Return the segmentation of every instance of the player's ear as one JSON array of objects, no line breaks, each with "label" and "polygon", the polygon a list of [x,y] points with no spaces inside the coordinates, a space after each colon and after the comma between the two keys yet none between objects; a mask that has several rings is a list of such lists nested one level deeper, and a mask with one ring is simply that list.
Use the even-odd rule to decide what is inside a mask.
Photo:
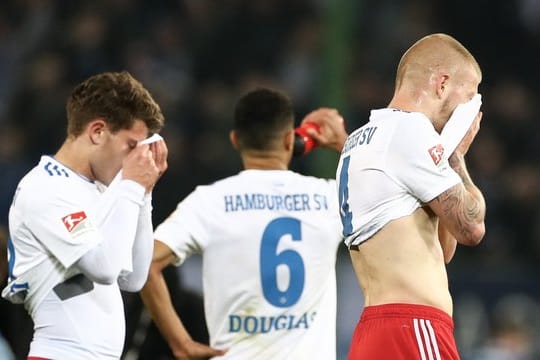
[{"label": "player's ear", "polygon": [[284,139],[284,146],[287,151],[292,151],[292,150],[294,146],[294,142],[295,136],[294,129],[291,130],[287,132],[286,133]]},{"label": "player's ear", "polygon": [[106,123],[103,119],[99,118],[93,120],[88,123],[87,128],[87,133],[89,137],[93,144],[99,144],[103,141],[104,137],[105,129],[106,131],[107,125]]},{"label": "player's ear", "polygon": [[239,141],[236,132],[233,130],[231,130],[229,134],[229,138],[232,145],[235,150],[239,150]]},{"label": "player's ear", "polygon": [[446,93],[449,83],[449,75],[444,73],[440,73],[436,75],[435,86],[436,84],[436,93],[438,98],[441,99],[445,96],[445,91]]}]

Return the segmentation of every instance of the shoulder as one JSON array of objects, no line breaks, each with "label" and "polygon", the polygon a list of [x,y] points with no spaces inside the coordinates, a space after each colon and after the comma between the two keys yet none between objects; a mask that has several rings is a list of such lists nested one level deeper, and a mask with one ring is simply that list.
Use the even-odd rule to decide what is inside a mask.
[{"label": "shoulder", "polygon": [[396,118],[396,125],[400,131],[403,131],[407,133],[414,132],[423,132],[436,133],[436,132],[431,121],[427,116],[422,113],[417,112],[413,112],[397,111]]},{"label": "shoulder", "polygon": [[35,208],[39,208],[41,204],[45,204],[57,201],[61,198],[68,198],[73,197],[80,193],[82,180],[73,172],[58,163],[51,158],[44,156],[38,164],[22,178],[17,187],[17,201],[28,202]]},{"label": "shoulder", "polygon": [[426,144],[431,144],[440,140],[440,136],[436,131],[431,121],[423,114],[412,112],[402,116],[396,127],[395,135],[393,141],[397,148],[403,151],[414,151],[420,148],[424,148]]}]

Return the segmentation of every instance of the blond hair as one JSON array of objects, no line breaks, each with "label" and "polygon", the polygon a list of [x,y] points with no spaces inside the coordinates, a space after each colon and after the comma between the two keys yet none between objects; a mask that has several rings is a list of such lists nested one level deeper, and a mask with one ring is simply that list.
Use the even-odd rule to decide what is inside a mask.
[{"label": "blond hair", "polygon": [[423,37],[415,43],[405,52],[400,61],[397,70],[395,87],[398,89],[406,83],[411,82],[415,83],[427,80],[431,74],[437,71],[443,71],[455,73],[465,65],[471,65],[481,78],[481,70],[476,60],[470,52],[458,41],[454,38],[446,34],[437,33]]}]

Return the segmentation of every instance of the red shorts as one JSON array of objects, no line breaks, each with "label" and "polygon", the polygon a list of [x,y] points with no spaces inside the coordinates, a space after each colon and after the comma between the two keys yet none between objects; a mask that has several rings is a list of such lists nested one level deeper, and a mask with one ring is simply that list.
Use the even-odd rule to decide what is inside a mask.
[{"label": "red shorts", "polygon": [[369,306],[364,309],[353,336],[348,359],[353,360],[411,360],[415,359],[424,360],[460,360],[453,334],[453,319],[443,311],[430,306],[407,304],[387,304],[375,306]]}]

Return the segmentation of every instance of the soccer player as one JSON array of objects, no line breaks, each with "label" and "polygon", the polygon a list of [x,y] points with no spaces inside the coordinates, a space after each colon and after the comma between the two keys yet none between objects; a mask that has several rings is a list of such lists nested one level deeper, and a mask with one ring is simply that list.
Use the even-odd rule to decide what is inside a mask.
[{"label": "soccer player", "polygon": [[134,292],[140,290],[146,280],[152,254],[151,192],[160,175],[167,168],[167,148],[163,140],[148,144],[139,143],[162,128],[164,120],[160,109],[146,89],[127,72],[96,74],[75,87],[67,102],[67,138],[54,156],[44,155],[39,162],[19,183],[9,212],[9,282],[1,295],[15,303],[23,303],[34,322],[34,335],[30,346],[29,359],[119,359],[124,341],[125,323],[120,289]]},{"label": "soccer player", "polygon": [[[153,260],[148,281],[141,293],[144,302],[177,358],[199,359],[215,356],[226,359],[336,359],[336,287],[335,270],[336,252],[341,239],[336,187],[336,181],[306,176],[287,170],[293,154],[294,130],[293,108],[289,99],[280,92],[262,88],[246,93],[236,105],[234,126],[229,139],[242,158],[244,171],[209,185],[197,187],[156,230]],[[201,253],[203,260],[203,288],[205,311],[211,347],[192,341],[174,310],[161,270],[170,264],[179,265],[192,253]],[[340,151],[346,136],[343,120],[336,110],[323,108],[310,113],[302,122],[313,122],[320,126],[319,132],[310,131],[319,145]]]},{"label": "soccer player", "polygon": [[468,50],[454,38],[444,34],[432,34],[421,39],[406,51],[398,65],[394,96],[387,108],[372,111],[368,123],[350,134],[343,148],[337,172],[340,208],[343,231],[355,272],[365,296],[365,307],[352,339],[349,359],[405,360],[414,359],[459,359],[453,334],[452,305],[445,265],[454,255],[457,243],[473,246],[480,242],[485,233],[484,220],[486,208],[482,193],[473,183],[467,171],[464,156],[477,133],[482,115],[478,108],[468,115],[471,121],[454,149],[445,149],[446,140],[440,134],[459,103],[468,103],[476,96],[481,78],[481,68]]}]

